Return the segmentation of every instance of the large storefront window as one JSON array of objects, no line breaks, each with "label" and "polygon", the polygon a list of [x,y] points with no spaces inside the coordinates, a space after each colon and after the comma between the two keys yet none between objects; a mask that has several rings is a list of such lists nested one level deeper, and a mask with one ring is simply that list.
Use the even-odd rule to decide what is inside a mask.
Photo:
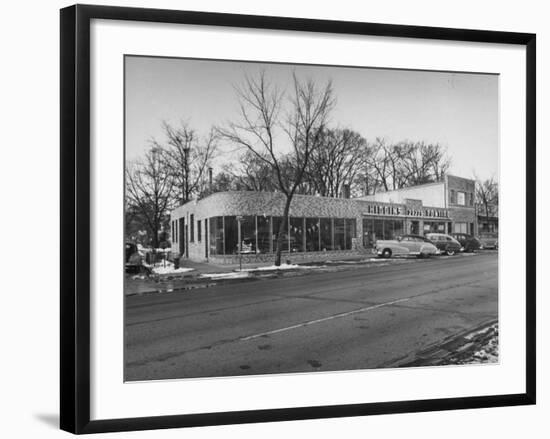
[{"label": "large storefront window", "polygon": [[306,251],[310,252],[311,251],[320,251],[320,223],[318,218],[306,218]]},{"label": "large storefront window", "polygon": [[300,252],[304,251],[304,218],[300,218],[290,217],[290,250],[293,252]]},{"label": "large storefront window", "polygon": [[458,223],[454,223],[453,231],[456,233],[462,233],[467,234],[468,232],[468,223],[464,222],[456,222]]},{"label": "large storefront window", "polygon": [[[283,220],[283,217],[272,217],[273,227],[273,234],[272,238],[273,242],[273,252],[276,252],[277,248],[277,239],[280,225]],[[283,236],[281,245],[282,247],[282,251],[288,251],[289,247],[288,236],[288,226],[285,220]]]},{"label": "large storefront window", "polygon": [[258,249],[260,253],[268,253],[272,251],[270,247],[271,237],[271,217],[257,216],[257,227],[258,245]]},{"label": "large storefront window", "polygon": [[374,233],[373,222],[372,218],[363,218],[363,245],[365,248],[369,248],[373,247],[375,239],[374,238]]},{"label": "large storefront window", "polygon": [[354,219],[346,219],[345,222],[345,249],[349,250],[352,249],[352,239],[356,237],[356,220]]},{"label": "large storefront window", "polygon": [[223,217],[214,217],[209,219],[209,246],[211,255],[224,255],[223,237]]},{"label": "large storefront window", "polygon": [[392,240],[394,237],[394,228],[393,221],[391,220],[382,220],[383,226],[383,238],[381,239],[388,240]]},{"label": "large storefront window", "polygon": [[[303,252],[338,250],[348,250],[352,248],[352,239],[356,236],[357,230],[356,220],[352,218],[313,218],[289,217],[289,227],[285,227],[282,243],[282,251]],[[270,253],[276,251],[278,229],[282,221],[282,217],[257,216],[242,216],[240,220],[240,230],[242,254]],[[208,234],[209,254],[213,256],[220,255],[234,255],[239,253],[239,222],[236,216],[226,216],[224,217],[213,217],[208,220]]]},{"label": "large storefront window", "polygon": [[320,218],[320,230],[321,250],[324,251],[333,250],[332,235],[332,220],[329,218]]},{"label": "large storefront window", "polygon": [[402,235],[404,230],[403,221],[401,220],[384,219],[382,220],[374,220],[377,221],[382,221],[383,225],[383,236],[382,234],[384,240],[395,240]]},{"label": "large storefront window", "polygon": [[363,246],[366,248],[372,248],[376,240],[394,240],[403,235],[404,233],[404,220],[374,218],[363,218]]},{"label": "large storefront window", "polygon": [[345,220],[340,218],[334,218],[334,250],[345,250]]},{"label": "large storefront window", "polygon": [[256,253],[256,216],[243,216],[241,219],[241,245],[242,253],[245,254]]},{"label": "large storefront window", "polygon": [[373,220],[374,226],[374,241],[380,240],[384,239],[384,221],[381,219],[375,219]]},{"label": "large storefront window", "polygon": [[425,234],[428,233],[445,233],[445,222],[424,221],[423,230]]},{"label": "large storefront window", "polygon": [[393,220],[393,238],[391,239],[396,239],[404,234],[404,222],[401,220]]},{"label": "large storefront window", "polygon": [[225,225],[224,229],[225,233],[225,255],[237,254],[238,250],[238,224],[237,220],[235,216],[224,216]]}]

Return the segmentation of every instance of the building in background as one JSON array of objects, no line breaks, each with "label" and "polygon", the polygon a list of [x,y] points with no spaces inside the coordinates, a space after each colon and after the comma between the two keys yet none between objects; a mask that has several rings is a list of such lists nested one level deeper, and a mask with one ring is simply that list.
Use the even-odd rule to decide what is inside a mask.
[{"label": "building in background", "polygon": [[[369,250],[377,239],[394,239],[403,234],[422,234],[430,232],[449,232],[477,233],[477,219],[473,199],[475,191],[475,181],[452,176],[447,176],[443,181],[357,198],[349,198],[349,190],[345,189],[342,198],[334,198],[304,195],[295,195],[292,201],[283,241],[284,258],[292,260],[314,258],[327,253],[355,253]],[[200,200],[189,202],[173,210],[171,214],[172,252],[174,256],[201,261],[213,261],[219,263],[234,263],[241,259],[247,262],[271,260],[276,247],[277,232],[281,222],[285,199],[282,193],[243,191],[214,193]]]},{"label": "building in background", "polygon": [[490,204],[491,205],[485,206],[483,204],[479,204],[476,206],[477,210],[478,233],[498,233],[498,206]]},{"label": "building in background", "polygon": [[411,206],[420,206],[425,205],[447,210],[448,220],[438,220],[424,219],[414,231],[423,234],[431,232],[448,233],[465,233],[473,235],[477,234],[477,221],[476,208],[474,204],[475,192],[475,181],[473,180],[450,175],[446,175],[442,181],[378,193],[359,198],[365,200],[392,203],[406,203]]}]

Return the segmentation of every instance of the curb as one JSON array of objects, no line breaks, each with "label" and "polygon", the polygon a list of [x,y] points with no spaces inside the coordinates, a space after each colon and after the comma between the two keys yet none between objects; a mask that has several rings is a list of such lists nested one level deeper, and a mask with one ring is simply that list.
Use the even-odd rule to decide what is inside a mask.
[{"label": "curb", "polygon": [[466,329],[427,346],[420,351],[411,352],[405,356],[382,365],[381,367],[386,368],[416,367],[425,366],[435,366],[444,364],[447,359],[454,355],[464,353],[476,344],[469,340],[467,336],[478,332],[495,324],[498,324],[498,319],[492,319],[484,322],[473,328]]},{"label": "curb", "polygon": [[202,284],[192,284],[179,287],[175,288],[162,289],[152,290],[140,292],[134,292],[125,294],[125,297],[138,296],[158,294],[162,294],[179,292],[184,291],[198,289],[209,288],[217,285],[217,283],[204,283]]}]

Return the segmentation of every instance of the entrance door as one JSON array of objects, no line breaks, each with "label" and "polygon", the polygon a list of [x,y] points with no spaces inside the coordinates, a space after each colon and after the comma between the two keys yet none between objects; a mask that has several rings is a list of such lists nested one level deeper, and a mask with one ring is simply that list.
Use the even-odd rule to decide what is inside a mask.
[{"label": "entrance door", "polygon": [[184,218],[180,218],[178,227],[179,231],[178,235],[179,245],[179,252],[180,256],[184,256],[186,248],[186,233],[182,233],[185,231],[185,220]]},{"label": "entrance door", "polygon": [[205,258],[208,259],[208,240],[209,236],[208,229],[208,224],[209,220],[205,218],[204,221],[204,225],[205,233],[204,237],[205,249]]},{"label": "entrance door", "polygon": [[410,234],[417,235],[419,235],[419,221],[411,221],[410,230]]},{"label": "entrance door", "polygon": [[189,241],[188,232],[188,227],[187,223],[184,228],[185,232],[185,257],[189,258],[188,257],[189,255],[188,246]]}]

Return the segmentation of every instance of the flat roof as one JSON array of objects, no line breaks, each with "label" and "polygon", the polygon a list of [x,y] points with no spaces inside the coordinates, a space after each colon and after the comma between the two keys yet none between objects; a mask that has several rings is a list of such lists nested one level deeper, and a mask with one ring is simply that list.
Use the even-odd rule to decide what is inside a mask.
[{"label": "flat roof", "polygon": [[[280,192],[244,191],[226,191],[213,193],[200,200],[193,200],[174,209],[171,213],[172,217],[181,217],[188,213],[194,215],[198,219],[217,216],[234,216],[238,215],[255,216],[282,216],[287,196]],[[319,217],[352,218],[366,215],[407,217],[407,203],[393,203],[355,198],[336,198],[311,195],[295,194],[290,205],[289,216],[304,217]],[[447,209],[423,205],[419,208],[416,208],[415,213],[409,216],[419,216],[421,211],[428,210],[436,212],[441,212]],[[400,209],[399,213],[394,214],[394,209]]]}]

